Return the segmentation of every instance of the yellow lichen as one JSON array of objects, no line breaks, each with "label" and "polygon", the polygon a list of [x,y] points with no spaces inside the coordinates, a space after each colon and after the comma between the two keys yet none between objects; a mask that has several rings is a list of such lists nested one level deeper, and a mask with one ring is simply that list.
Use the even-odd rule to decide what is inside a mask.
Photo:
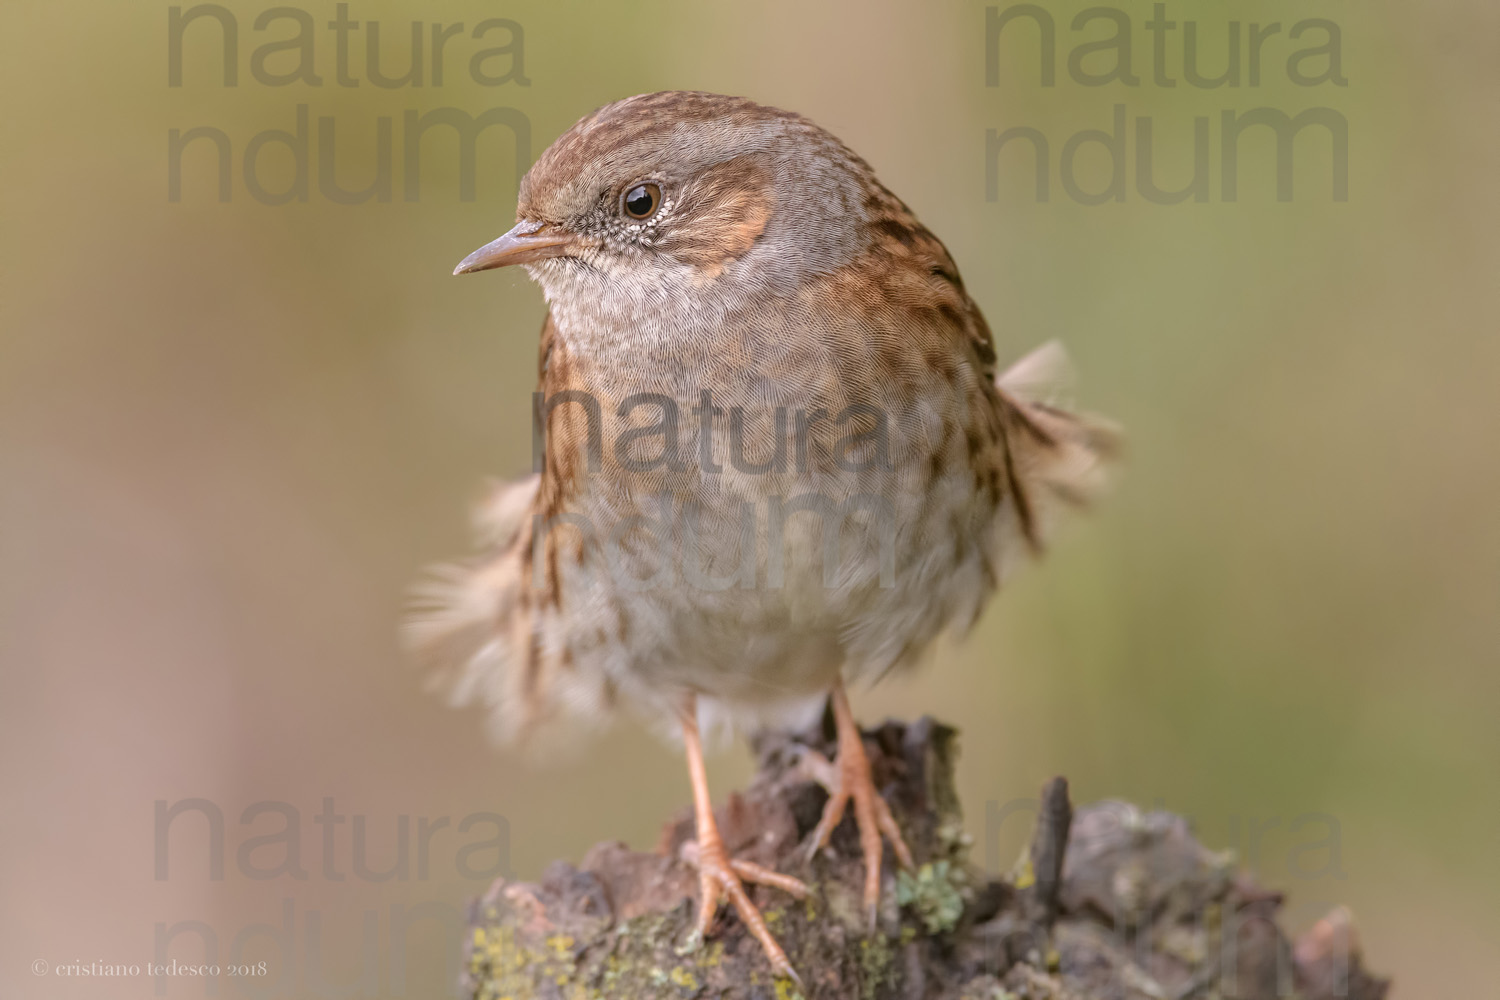
[{"label": "yellow lichen", "polygon": [[882,986],[894,986],[895,978],[891,968],[893,955],[889,940],[885,936],[877,936],[859,941],[862,995],[863,1000],[872,1000],[881,993]]},{"label": "yellow lichen", "polygon": [[1025,890],[1035,885],[1036,877],[1029,853],[1022,858],[1014,879],[1014,885],[1017,890]]}]

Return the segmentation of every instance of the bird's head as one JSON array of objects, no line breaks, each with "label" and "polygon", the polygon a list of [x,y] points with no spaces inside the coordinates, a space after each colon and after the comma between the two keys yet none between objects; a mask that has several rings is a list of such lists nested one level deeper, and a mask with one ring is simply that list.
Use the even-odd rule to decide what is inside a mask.
[{"label": "bird's head", "polygon": [[695,92],[665,92],[628,98],[606,106],[579,121],[545,151],[521,182],[515,228],[463,259],[456,275],[521,263],[542,286],[555,310],[639,318],[643,310],[662,312],[687,299],[700,311],[709,302],[751,301],[756,295],[790,291],[811,274],[830,272],[850,260],[860,249],[871,178],[868,167],[830,134],[797,115],[738,98]]}]

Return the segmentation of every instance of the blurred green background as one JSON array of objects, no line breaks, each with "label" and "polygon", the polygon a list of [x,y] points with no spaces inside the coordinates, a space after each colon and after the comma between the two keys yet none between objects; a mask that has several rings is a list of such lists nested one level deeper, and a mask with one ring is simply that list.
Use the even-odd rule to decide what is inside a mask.
[{"label": "blurred green background", "polygon": [[[1068,30],[1082,3],[1046,5],[1057,17],[1058,83],[1043,87],[1034,29],[1006,28],[987,87],[984,3],[357,3],[347,18],[380,22],[383,66],[402,74],[411,20],[425,21],[423,86],[378,87],[365,72],[365,29],[350,35],[352,87],[337,85],[333,4],[308,5],[321,84],[264,85],[250,71],[253,50],[295,32],[287,19],[255,30],[263,4],[229,3],[239,30],[239,85],[225,88],[217,25],[205,18],[186,29],[181,86],[169,86],[168,5],[7,3],[0,61],[7,108],[0,181],[0,559],[1,993],[8,997],[147,997],[153,983],[34,977],[31,962],[148,962],[161,925],[200,921],[169,953],[190,960],[206,927],[221,955],[268,962],[275,995],[440,996],[451,989],[449,918],[486,886],[498,853],[459,859],[459,847],[494,835],[461,819],[490,811],[508,820],[507,870],[525,878],[608,837],[647,847],[689,794],[678,754],[626,723],[574,757],[541,769],[487,748],[480,721],[423,697],[394,640],[405,587],[424,565],[466,549],[465,506],[483,477],[526,470],[541,293],[518,272],[452,280],[450,267],[514,218],[516,136],[496,126],[478,140],[476,198],[461,200],[459,155],[440,128],[425,141],[417,198],[404,198],[405,112],[514,108],[531,128],[519,154],[529,161],[580,115],[618,96],[673,87],[737,93],[806,113],[857,149],[950,247],[1008,358],[1060,336],[1080,369],[1080,399],[1130,429],[1129,468],[1115,497],[1002,595],[966,644],[941,649],[929,670],[856,697],[865,719],[930,712],[963,730],[962,786],[979,861],[1007,868],[1027,821],[997,821],[1055,772],[1069,775],[1080,801],[1115,795],[1189,814],[1208,843],[1235,847],[1266,883],[1289,890],[1298,928],[1340,901],[1352,904],[1375,969],[1398,976],[1397,996],[1491,996],[1497,974],[1500,520],[1497,185],[1500,9],[1485,1],[1167,4],[1169,18],[1196,21],[1204,73],[1222,72],[1229,21],[1283,24],[1264,49],[1261,85],[1208,89],[1151,82],[1150,3],[1127,3],[1141,85],[1081,86],[1068,75],[1068,51],[1108,29]],[[1124,201],[1083,206],[1060,187],[1055,160],[1069,135],[1111,127],[1114,105],[1153,120],[1159,185],[1186,182],[1194,116],[1210,118],[1210,199],[1166,207],[1139,196],[1132,130]],[[254,134],[295,128],[298,104],[335,123],[338,183],[357,190],[375,177],[378,119],[391,118],[393,197],[345,206],[320,193],[317,128],[312,128],[308,200],[266,205],[246,189],[240,159]],[[1349,122],[1349,200],[1332,200],[1328,135],[1312,128],[1297,141],[1294,200],[1277,201],[1270,139],[1246,135],[1237,202],[1222,199],[1219,113],[1331,107]],[[1288,81],[1288,28],[1316,16],[1339,26],[1345,86]],[[203,819],[180,819],[159,878],[154,803],[198,796],[225,814],[226,877],[210,879]],[[1006,149],[986,197],[986,130],[1036,127],[1052,146],[1051,200],[1039,202],[1023,145]],[[188,147],[179,201],[168,200],[168,132],[201,126],[221,129],[233,146],[231,199],[220,202],[211,140]],[[485,87],[467,69],[479,50],[516,42],[503,25],[478,42],[466,34],[487,17],[521,26],[519,49],[482,67],[525,77]],[[294,823],[306,877],[253,878],[288,850],[250,840]],[[361,828],[371,869],[391,867],[406,822],[410,864],[386,882],[352,873]],[[749,756],[739,747],[710,763],[719,795],[748,778]],[[462,23],[436,86],[430,56],[431,22]],[[1079,182],[1097,191],[1109,178],[1098,146],[1078,152]],[[276,190],[292,179],[287,152],[264,150],[261,181]],[[449,818],[417,870],[417,824]],[[294,818],[240,815],[260,799],[288,803]],[[291,949],[253,927],[291,915]],[[432,918],[397,936],[400,912],[426,903]],[[166,996],[203,996],[201,983],[170,981]],[[328,796],[349,823],[316,823]],[[1181,28],[1166,63],[1180,80]]]}]

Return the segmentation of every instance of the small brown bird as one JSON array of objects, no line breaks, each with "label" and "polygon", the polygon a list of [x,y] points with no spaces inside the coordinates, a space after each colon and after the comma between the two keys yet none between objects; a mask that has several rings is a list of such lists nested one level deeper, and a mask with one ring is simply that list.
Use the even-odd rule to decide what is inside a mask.
[{"label": "small brown bird", "polygon": [[499,488],[477,517],[485,551],[469,563],[440,571],[410,623],[410,639],[438,667],[456,702],[483,701],[503,735],[533,743],[540,725],[563,714],[595,719],[620,706],[679,725],[694,791],[697,840],[689,857],[700,874],[699,932],[709,934],[721,896],[727,897],[781,975],[795,973],[743,886],[749,881],[805,894],[801,881],[730,856],[716,826],[703,765],[700,724],[796,724],[831,703],[838,730],[838,765],[818,767],[832,795],[808,847],[818,851],[852,803],[866,864],[865,903],[873,915],[881,886],[882,836],[905,867],[914,863],[876,787],[844,686],[912,665],[944,630],[966,630],[1018,558],[1038,551],[1053,510],[1092,494],[1115,436],[1109,425],[1058,410],[1038,395],[1059,352],[1045,347],[998,377],[992,335],[944,247],[842,142],[801,116],[734,97],[668,91],[621,100],[584,117],[547,149],[521,182],[515,228],[464,259],[455,274],[521,264],[542,287],[550,310],[541,335],[538,418],[545,442],[542,472]]}]

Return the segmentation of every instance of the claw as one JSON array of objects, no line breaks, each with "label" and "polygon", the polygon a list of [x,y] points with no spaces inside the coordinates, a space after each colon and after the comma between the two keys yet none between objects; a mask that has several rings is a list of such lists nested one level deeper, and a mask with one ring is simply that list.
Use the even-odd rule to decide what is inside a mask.
[{"label": "claw", "polygon": [[831,692],[839,744],[837,765],[830,764],[821,754],[811,751],[802,759],[805,771],[829,790],[830,798],[813,833],[808,854],[809,858],[825,847],[852,800],[866,867],[866,876],[863,899],[870,923],[874,926],[878,905],[883,847],[882,838],[889,840],[899,863],[907,869],[915,868],[914,861],[891,811],[875,787],[863,741],[840,680]]},{"label": "claw", "polygon": [[747,928],[761,945],[775,972],[801,985],[801,981],[782,948],[772,935],[761,913],[750,899],[744,887],[745,882],[768,885],[785,890],[798,899],[805,899],[808,893],[807,887],[797,879],[772,871],[752,862],[729,858],[722,844],[716,838],[705,847],[693,842],[684,846],[683,857],[699,870],[700,898],[696,932],[705,939],[711,932],[721,899],[726,896]]},{"label": "claw", "polygon": [[798,899],[805,899],[809,890],[801,881],[749,861],[731,858],[727,852],[712,812],[693,699],[689,698],[682,713],[682,725],[694,795],[698,840],[683,845],[682,858],[698,869],[700,894],[695,934],[704,939],[711,933],[721,900],[727,897],[746,927],[761,945],[775,972],[802,987],[802,982],[745,889],[745,882],[773,886],[789,893]]}]

